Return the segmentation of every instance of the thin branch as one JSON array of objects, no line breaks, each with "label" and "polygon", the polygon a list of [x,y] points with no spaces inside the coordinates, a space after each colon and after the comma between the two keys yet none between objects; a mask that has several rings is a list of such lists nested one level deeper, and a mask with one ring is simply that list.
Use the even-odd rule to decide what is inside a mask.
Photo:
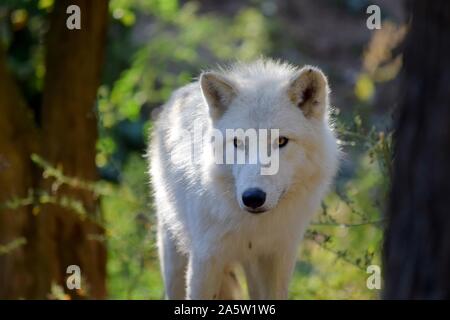
[{"label": "thin branch", "polygon": [[15,239],[5,245],[0,245],[0,256],[3,255],[9,254],[11,252],[15,250],[21,246],[26,244],[27,241],[26,240],[24,237],[20,237],[20,238]]},{"label": "thin branch", "polygon": [[386,220],[382,219],[380,220],[370,221],[358,223],[345,223],[321,222],[312,222],[311,225],[316,226],[326,226],[345,227],[356,227],[370,225],[374,225],[376,226],[383,223]]}]

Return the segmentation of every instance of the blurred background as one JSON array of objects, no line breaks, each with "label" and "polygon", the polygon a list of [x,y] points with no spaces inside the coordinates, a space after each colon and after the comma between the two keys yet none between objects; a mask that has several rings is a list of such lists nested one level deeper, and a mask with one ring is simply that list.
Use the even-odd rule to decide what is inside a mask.
[{"label": "blurred background", "polygon": [[[339,142],[345,154],[336,182],[316,216],[299,250],[299,259],[290,288],[289,299],[370,299],[379,297],[380,290],[370,290],[366,285],[368,265],[381,265],[382,224],[391,171],[391,152],[392,110],[396,106],[402,57],[399,48],[406,33],[406,16],[403,1],[329,0],[303,1],[299,0],[193,1],[171,0],[73,0],[0,0],[0,298],[97,299],[162,299],[164,293],[155,244],[155,220],[148,180],[145,153],[155,111],[170,95],[174,89],[192,81],[203,70],[238,59],[248,61],[264,56],[285,60],[300,66],[307,64],[317,65],[328,75],[332,93],[331,101]],[[68,30],[65,26],[67,17],[66,8],[73,3],[81,7],[81,30]],[[81,290],[69,290],[66,285],[68,265],[80,265],[82,278]],[[381,9],[382,29],[368,30],[366,7],[376,3]]]}]

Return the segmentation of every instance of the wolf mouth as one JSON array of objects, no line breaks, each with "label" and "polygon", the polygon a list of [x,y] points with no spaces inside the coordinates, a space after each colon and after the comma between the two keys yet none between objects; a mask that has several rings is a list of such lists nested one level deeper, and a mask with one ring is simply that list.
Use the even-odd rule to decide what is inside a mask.
[{"label": "wolf mouth", "polygon": [[259,214],[269,211],[268,209],[260,208],[257,209],[245,208],[246,211],[253,214]]}]

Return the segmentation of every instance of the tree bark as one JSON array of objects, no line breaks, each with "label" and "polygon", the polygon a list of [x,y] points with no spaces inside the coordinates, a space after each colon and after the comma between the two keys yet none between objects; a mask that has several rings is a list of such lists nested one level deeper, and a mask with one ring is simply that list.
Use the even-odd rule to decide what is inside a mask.
[{"label": "tree bark", "polygon": [[[0,108],[1,112],[0,121],[0,203],[3,204],[12,198],[27,198],[29,189],[33,188],[34,184],[32,165],[30,157],[31,151],[35,150],[38,137],[31,111],[27,107],[5,63],[6,58],[0,46]],[[0,254],[0,297],[21,297],[24,288],[28,288],[32,280],[27,270],[28,246],[21,245],[7,254]],[[0,246],[7,246],[24,237],[25,230],[31,211],[30,207],[20,207],[16,209],[0,208]]]},{"label": "tree bark", "polygon": [[384,278],[385,282],[384,299],[450,299],[450,214],[449,206],[450,184],[450,31],[450,2],[445,0],[433,1],[414,0],[408,3],[412,14],[412,19],[404,50],[404,64],[402,73],[403,97],[398,109],[395,131],[394,171],[389,206],[387,212],[388,225],[385,236],[384,259]]},{"label": "tree bark", "polygon": [[[9,191],[1,194],[1,200],[15,196],[24,197],[28,189],[38,187],[57,197],[65,196],[82,201],[84,207],[91,217],[98,218],[98,201],[93,193],[65,186],[55,189],[52,181],[42,178],[39,171],[29,163],[32,150],[29,146],[30,141],[39,141],[39,154],[53,165],[61,169],[65,175],[91,181],[97,180],[95,161],[97,133],[97,124],[95,110],[96,93],[99,85],[105,40],[108,12],[107,0],[57,0],[53,9],[46,47],[46,74],[42,106],[42,128],[37,135],[29,135],[29,125],[26,121],[28,110],[10,87],[2,82],[0,86],[0,105],[6,116],[4,120],[0,120],[0,155],[6,157],[11,165],[2,172],[8,176],[0,177],[1,185]],[[0,260],[0,275],[7,285],[0,285],[0,298],[48,298],[54,284],[58,285],[72,298],[105,298],[106,256],[105,243],[97,239],[104,234],[103,228],[91,219],[83,219],[72,210],[53,204],[45,204],[32,212],[29,207],[1,212],[0,219],[1,244],[15,237],[24,237],[28,241],[22,250],[17,249]],[[81,290],[69,290],[66,285],[68,265],[79,265],[83,279]],[[81,8],[81,30],[70,30],[66,27],[67,7],[74,4]],[[23,139],[13,139],[18,131]],[[0,80],[3,71],[0,66]],[[3,131],[9,134],[4,137]]]}]

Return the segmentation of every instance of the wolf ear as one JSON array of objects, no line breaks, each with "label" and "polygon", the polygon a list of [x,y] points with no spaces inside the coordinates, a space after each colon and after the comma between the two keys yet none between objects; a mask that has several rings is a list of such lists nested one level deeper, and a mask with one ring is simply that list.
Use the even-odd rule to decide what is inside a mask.
[{"label": "wolf ear", "polygon": [[288,89],[288,95],[293,104],[300,108],[306,118],[322,119],[324,117],[328,103],[329,89],[327,79],[320,69],[310,66],[306,66],[297,72],[290,82]]},{"label": "wolf ear", "polygon": [[237,94],[237,90],[231,81],[219,74],[214,72],[203,72],[200,77],[200,84],[203,96],[210,110],[211,117],[215,119],[219,118],[225,111],[233,99]]}]

